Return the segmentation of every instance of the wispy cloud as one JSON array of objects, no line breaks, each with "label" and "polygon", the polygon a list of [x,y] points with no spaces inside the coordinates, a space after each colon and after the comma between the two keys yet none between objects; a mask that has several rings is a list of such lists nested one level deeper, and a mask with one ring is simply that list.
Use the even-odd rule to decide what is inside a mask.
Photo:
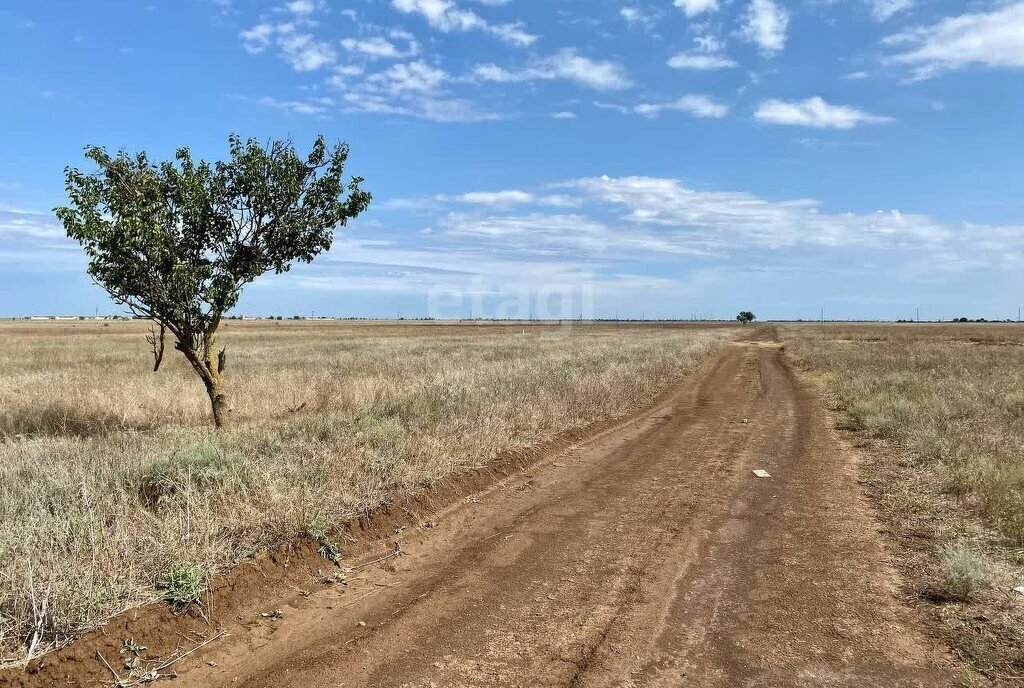
[{"label": "wispy cloud", "polygon": [[491,34],[506,42],[522,46],[528,46],[534,43],[538,37],[526,32],[520,22],[498,24],[490,23],[471,10],[462,9],[452,0],[392,0],[392,4],[399,12],[422,15],[431,27],[443,32],[483,31]]},{"label": "wispy cloud", "polygon": [[688,17],[692,17],[705,12],[711,12],[718,9],[718,0],[674,0],[674,5],[678,8],[682,9],[684,13]]},{"label": "wispy cloud", "polygon": [[671,68],[705,71],[736,67],[737,63],[732,59],[724,55],[709,53],[680,52],[672,56],[667,63]]},{"label": "wispy cloud", "polygon": [[656,117],[665,111],[683,112],[696,117],[718,119],[726,116],[729,111],[728,106],[718,102],[709,96],[701,94],[686,94],[672,101],[658,102],[644,102],[628,105],[598,101],[593,102],[594,106],[603,109],[615,111],[625,115],[639,115],[650,118]]},{"label": "wispy cloud", "polygon": [[464,204],[497,207],[506,207],[533,204],[544,206],[565,208],[580,205],[580,199],[568,195],[547,193],[542,194],[516,189],[508,189],[496,191],[473,191],[453,196],[443,195],[437,195],[434,200],[441,202],[456,202]]},{"label": "wispy cloud", "polygon": [[800,126],[816,128],[850,129],[861,124],[879,124],[893,122],[893,118],[871,114],[850,106],[830,104],[816,96],[799,101],[790,102],[773,99],[762,102],[754,113],[757,120],[774,124]]},{"label": "wispy cloud", "polygon": [[946,18],[931,26],[922,26],[887,37],[884,42],[893,46],[907,46],[905,51],[888,57],[888,62],[913,66],[916,78],[928,78],[944,71],[960,69],[974,65],[1004,68],[1020,68],[1024,66],[1024,2],[1016,2],[988,12],[968,13]]},{"label": "wispy cloud", "polygon": [[564,49],[554,55],[536,61],[525,68],[517,69],[509,69],[493,64],[478,64],[473,71],[473,76],[481,81],[506,83],[558,79],[572,81],[590,88],[600,90],[622,90],[632,86],[632,82],[621,65],[607,60],[596,60],[580,55],[573,49]]},{"label": "wispy cloud", "polygon": [[337,61],[338,53],[332,43],[317,39],[310,29],[316,24],[313,15],[320,7],[311,0],[297,0],[286,4],[282,9],[289,14],[286,20],[279,22],[261,22],[239,33],[245,51],[255,54],[261,53],[272,47],[276,47],[282,59],[298,72],[312,72],[332,65]]},{"label": "wispy cloud", "polygon": [[632,6],[621,7],[619,13],[622,18],[628,25],[641,28],[646,31],[651,31],[655,26],[661,14],[651,11]]},{"label": "wispy cloud", "polygon": [[455,200],[465,203],[488,205],[512,205],[530,203],[535,202],[535,195],[526,191],[518,190],[504,190],[495,192],[469,192],[456,196]]},{"label": "wispy cloud", "polygon": [[765,53],[772,54],[779,52],[785,47],[789,22],[789,16],[785,9],[772,0],[752,0],[746,11],[741,31],[741,36],[759,46]]},{"label": "wispy cloud", "polygon": [[877,21],[882,22],[886,21],[892,17],[913,7],[916,0],[869,0],[872,17]]},{"label": "wispy cloud", "polygon": [[633,112],[646,117],[655,117],[666,111],[683,112],[699,118],[710,118],[717,119],[725,117],[729,111],[728,106],[718,102],[708,96],[700,94],[686,94],[673,101],[658,103],[642,103],[633,107]]},{"label": "wispy cloud", "polygon": [[402,59],[416,56],[420,49],[418,42],[414,40],[409,40],[406,47],[402,49],[393,42],[381,36],[363,38],[344,38],[339,42],[346,51],[371,59]]},{"label": "wispy cloud", "polygon": [[350,85],[344,75],[336,73],[332,83],[338,88],[345,109],[351,112],[360,112],[408,116],[440,122],[476,122],[500,119],[501,115],[481,110],[469,100],[452,96],[445,87],[452,79],[447,72],[422,60],[395,64],[384,70],[361,77],[361,81]]},{"label": "wispy cloud", "polygon": [[296,114],[305,115],[324,115],[335,109],[336,104],[333,99],[324,97],[308,99],[309,100],[279,100],[268,96],[258,99],[256,102],[260,105],[282,110]]},{"label": "wispy cloud", "polygon": [[64,229],[55,217],[51,214],[0,204],[0,236],[12,237],[17,236],[51,240],[65,238]]},{"label": "wispy cloud", "polygon": [[[453,258],[459,267],[441,257],[433,260],[418,255],[394,255],[391,251],[408,252],[409,247],[388,249],[391,260],[407,266],[413,256],[418,265],[462,270],[476,274],[493,267],[505,275],[547,274],[544,264],[587,266],[587,271],[599,265],[604,276],[636,271],[636,265],[676,265],[680,256],[688,256],[703,265],[729,266],[733,259],[755,250],[766,267],[786,263],[801,270],[801,260],[814,260],[804,267],[816,269],[830,256],[840,266],[853,255],[875,255],[907,265],[930,259],[946,273],[1018,265],[1024,262],[1024,226],[951,225],[931,217],[892,210],[865,213],[827,212],[813,199],[772,201],[743,191],[714,191],[694,189],[677,179],[639,176],[623,177],[600,176],[572,179],[535,189],[476,191],[436,197],[429,249]],[[564,198],[572,204],[544,209],[552,193]],[[489,263],[500,255],[503,266],[475,264],[476,259]]]},{"label": "wispy cloud", "polygon": [[677,69],[698,70],[702,71],[715,70],[735,67],[738,63],[723,53],[725,46],[724,42],[714,34],[698,35],[694,39],[694,48],[689,51],[683,51],[675,54],[667,62],[668,66]]}]

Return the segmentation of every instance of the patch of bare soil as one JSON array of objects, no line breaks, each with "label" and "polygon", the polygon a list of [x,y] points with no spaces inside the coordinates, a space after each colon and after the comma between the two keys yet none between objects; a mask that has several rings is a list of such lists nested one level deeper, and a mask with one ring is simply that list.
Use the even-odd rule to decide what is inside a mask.
[{"label": "patch of bare soil", "polygon": [[204,619],[175,617],[159,607],[131,613],[23,673],[3,675],[0,684],[15,686],[85,686],[112,679],[96,652],[114,660],[127,637],[150,647],[149,654],[170,653],[175,637],[183,651],[222,630],[226,633],[175,664],[179,687],[466,686],[952,686],[950,658],[921,629],[916,615],[898,600],[899,581],[858,482],[857,455],[842,448],[818,399],[796,380],[779,345],[766,335],[763,340],[733,343],[642,413],[549,450],[542,460],[525,460],[455,481],[425,501],[408,503],[352,528],[363,559],[380,562],[345,572],[347,579],[325,587],[315,581],[338,574],[311,546],[240,568],[215,590]]}]

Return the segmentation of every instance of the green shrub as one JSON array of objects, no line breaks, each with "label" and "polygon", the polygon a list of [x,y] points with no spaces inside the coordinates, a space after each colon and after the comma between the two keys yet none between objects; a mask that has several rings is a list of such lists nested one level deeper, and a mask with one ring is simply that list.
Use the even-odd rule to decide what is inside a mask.
[{"label": "green shrub", "polygon": [[966,601],[976,592],[987,584],[987,575],[985,569],[984,561],[980,555],[963,542],[945,544],[940,550],[940,564],[945,590],[951,599]]},{"label": "green shrub", "polygon": [[207,589],[207,575],[203,568],[197,564],[181,562],[174,565],[158,580],[157,589],[163,599],[179,609],[184,609],[193,604],[201,604],[202,595]]},{"label": "green shrub", "polygon": [[141,470],[137,476],[139,498],[150,507],[156,507],[169,501],[174,501],[195,491],[222,490],[244,486],[250,479],[250,471],[239,455],[233,451],[224,449],[208,441],[191,448],[179,451],[167,458],[155,461]]}]

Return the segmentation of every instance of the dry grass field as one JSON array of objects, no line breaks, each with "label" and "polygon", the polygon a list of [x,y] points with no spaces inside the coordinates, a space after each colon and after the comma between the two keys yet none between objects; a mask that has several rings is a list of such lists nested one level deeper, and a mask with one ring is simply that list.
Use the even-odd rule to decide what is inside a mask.
[{"label": "dry grass field", "polygon": [[958,654],[991,678],[1010,681],[1024,673],[1024,595],[1012,590],[1024,581],[1024,326],[1009,324],[951,324],[947,325],[797,325],[779,328],[792,356],[831,393],[842,422],[870,447],[863,475],[900,543],[897,557],[907,577],[909,597],[932,612],[936,624]]},{"label": "dry grass field", "polygon": [[482,465],[504,451],[537,444],[600,419],[622,415],[648,401],[735,333],[736,328],[458,325],[232,321],[222,334],[229,351],[233,428],[220,434],[210,431],[208,401],[201,384],[177,353],[169,351],[162,370],[154,375],[143,323],[0,322],[0,617],[0,659],[14,661],[62,641],[124,609],[163,595],[187,597],[211,575],[259,552],[308,533],[315,535],[379,504],[387,493],[419,491],[449,474]]}]

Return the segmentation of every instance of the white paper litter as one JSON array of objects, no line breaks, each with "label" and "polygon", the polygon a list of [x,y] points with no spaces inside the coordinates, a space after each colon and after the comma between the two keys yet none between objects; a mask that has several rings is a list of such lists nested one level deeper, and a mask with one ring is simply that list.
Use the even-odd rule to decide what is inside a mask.
[{"label": "white paper litter", "polygon": [[757,469],[752,471],[754,475],[759,478],[769,478],[772,476],[768,472],[762,469]]}]

